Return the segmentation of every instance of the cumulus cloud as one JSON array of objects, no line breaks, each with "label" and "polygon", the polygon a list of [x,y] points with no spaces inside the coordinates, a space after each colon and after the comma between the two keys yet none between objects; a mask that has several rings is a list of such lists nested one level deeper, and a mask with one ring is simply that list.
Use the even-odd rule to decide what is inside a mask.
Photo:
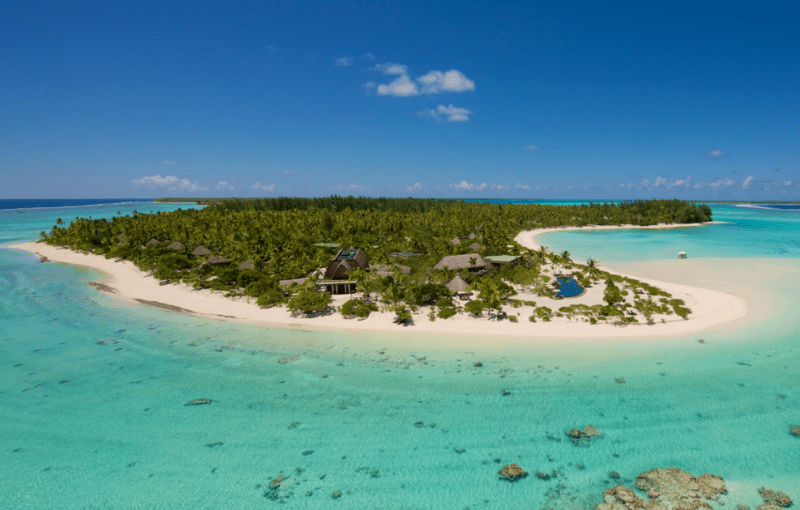
[{"label": "cumulus cloud", "polygon": [[403,74],[391,83],[387,84],[382,84],[377,86],[377,95],[389,95],[397,97],[406,97],[420,94],[415,83],[411,81],[407,75]]},{"label": "cumulus cloud", "polygon": [[521,183],[517,183],[514,189],[517,190],[529,190],[532,188],[528,185],[522,184]]},{"label": "cumulus cloud", "polygon": [[445,120],[452,122],[465,121],[469,121],[469,116],[474,113],[465,108],[455,107],[451,104],[448,106],[440,105],[435,109],[430,108],[417,113],[420,117],[430,117],[436,120]]},{"label": "cumulus cloud", "polygon": [[377,84],[373,82],[366,83],[364,87],[368,94],[373,90],[377,90],[377,95],[386,95],[398,97],[405,97],[423,94],[435,94],[449,92],[458,92],[473,91],[475,87],[474,81],[470,80],[462,73],[455,69],[444,72],[433,70],[413,80],[409,77],[407,66],[393,63],[378,64],[370,69],[398,78],[388,84]]},{"label": "cumulus cloud", "polygon": [[724,158],[730,156],[717,148],[716,150],[712,150],[705,154],[709,159],[719,159]]},{"label": "cumulus cloud", "polygon": [[166,164],[173,165],[177,163],[174,161],[167,160],[163,161],[163,164]]},{"label": "cumulus cloud", "polygon": [[754,179],[754,177],[753,176],[749,176],[743,181],[742,186],[743,189],[748,189],[751,185]]},{"label": "cumulus cloud", "polygon": [[714,189],[725,188],[735,185],[735,181],[729,178],[719,179],[716,181],[707,184]]},{"label": "cumulus cloud", "polygon": [[534,150],[538,149],[538,146],[534,145],[526,145],[521,148],[524,150]]},{"label": "cumulus cloud", "polygon": [[216,189],[219,190],[232,190],[235,188],[227,181],[221,181],[217,184]]},{"label": "cumulus cloud", "polygon": [[196,183],[192,183],[189,179],[180,179],[175,176],[170,176],[162,177],[158,174],[153,176],[146,176],[139,179],[135,179],[131,181],[135,188],[145,187],[166,189],[173,191],[186,191],[190,192],[199,191],[205,191],[209,188],[202,187]]},{"label": "cumulus cloud", "polygon": [[407,191],[410,192],[418,191],[422,189],[422,187],[420,183],[418,182],[408,187],[407,186]]},{"label": "cumulus cloud", "polygon": [[457,183],[451,183],[450,187],[458,191],[470,190],[474,190],[479,191],[483,190],[487,187],[487,183],[483,183],[479,184],[475,183],[470,183],[463,180]]},{"label": "cumulus cloud", "polygon": [[445,92],[461,92],[474,90],[474,81],[470,80],[459,71],[453,70],[442,72],[434,70],[416,79],[422,85],[421,92],[425,94],[431,94]]},{"label": "cumulus cloud", "polygon": [[258,182],[253,185],[252,189],[254,190],[261,191],[266,191],[270,192],[275,190],[275,184],[263,185],[259,182]]},{"label": "cumulus cloud", "polygon": [[504,191],[510,189],[511,187],[510,185],[506,185],[506,186],[496,184],[492,184],[491,188],[489,189],[500,191]]},{"label": "cumulus cloud", "polygon": [[334,59],[334,65],[343,66],[348,66],[352,65],[352,58],[350,57],[340,57],[342,58],[338,58]]},{"label": "cumulus cloud", "polygon": [[669,188],[681,186],[689,186],[691,179],[690,175],[685,179],[679,179],[674,181],[670,181],[662,176],[659,176],[653,184],[653,187],[662,187]]},{"label": "cumulus cloud", "polygon": [[785,186],[791,186],[793,181],[789,180],[787,180],[782,183]]}]

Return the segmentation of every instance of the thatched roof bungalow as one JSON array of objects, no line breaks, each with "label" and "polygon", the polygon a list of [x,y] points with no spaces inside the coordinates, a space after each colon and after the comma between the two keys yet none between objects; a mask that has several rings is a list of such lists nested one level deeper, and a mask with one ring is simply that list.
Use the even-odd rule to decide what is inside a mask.
[{"label": "thatched roof bungalow", "polygon": [[477,252],[478,251],[483,250],[481,249],[485,248],[476,242],[474,242],[468,247],[472,250]]},{"label": "thatched roof bungalow", "polygon": [[220,256],[221,255],[215,255],[211,257],[206,261],[210,264],[226,264],[230,262],[228,258]]},{"label": "thatched roof bungalow", "polygon": [[360,248],[356,249],[351,247],[346,250],[340,249],[334,257],[326,269],[325,274],[325,279],[331,280],[336,279],[347,279],[350,271],[358,267],[365,270],[369,270],[369,264],[365,252]]},{"label": "thatched roof bungalow", "polygon": [[211,255],[212,252],[203,246],[201,245],[192,250],[191,255],[196,256],[202,256]]},{"label": "thatched roof bungalow", "polygon": [[450,239],[450,243],[454,245],[459,245],[461,242],[459,238],[458,237],[454,237],[451,241]]},{"label": "thatched roof bungalow", "polygon": [[247,260],[243,262],[238,266],[239,271],[240,270],[256,270],[255,265],[253,261],[251,260]]},{"label": "thatched roof bungalow", "polygon": [[488,262],[478,253],[469,254],[446,256],[434,267],[434,269],[441,270],[445,269],[452,270],[468,269],[469,270],[478,270],[489,269],[493,266]]},{"label": "thatched roof bungalow", "polygon": [[463,293],[468,292],[470,288],[468,283],[462,278],[457,274],[450,282],[446,284],[447,288],[452,292],[457,293]]},{"label": "thatched roof bungalow", "polygon": [[179,242],[175,241],[171,243],[166,247],[169,249],[177,251],[180,251],[184,249],[184,245]]},{"label": "thatched roof bungalow", "polygon": [[145,247],[149,247],[159,245],[160,243],[161,242],[154,238],[150,238],[152,239],[146,243],[145,246]]}]

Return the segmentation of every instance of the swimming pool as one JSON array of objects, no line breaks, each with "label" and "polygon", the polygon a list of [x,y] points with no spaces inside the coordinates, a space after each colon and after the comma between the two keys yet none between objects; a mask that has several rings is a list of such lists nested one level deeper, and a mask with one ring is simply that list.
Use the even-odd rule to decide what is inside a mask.
[{"label": "swimming pool", "polygon": [[580,295],[584,293],[584,288],[579,285],[575,278],[569,277],[557,277],[557,281],[558,281],[560,285],[557,294],[563,297],[575,297]]}]

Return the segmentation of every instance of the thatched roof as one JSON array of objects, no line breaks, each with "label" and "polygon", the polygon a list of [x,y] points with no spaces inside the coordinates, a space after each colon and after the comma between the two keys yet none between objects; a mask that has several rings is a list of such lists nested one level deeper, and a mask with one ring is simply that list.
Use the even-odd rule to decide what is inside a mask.
[{"label": "thatched roof", "polygon": [[476,241],[469,246],[469,248],[474,251],[479,251],[483,249],[483,246],[479,245]]},{"label": "thatched roof", "polygon": [[215,256],[210,257],[207,262],[210,264],[224,264],[229,262],[229,259],[218,255],[213,255]]},{"label": "thatched roof", "polygon": [[462,279],[458,274],[446,285],[451,292],[462,293],[469,291],[469,286],[466,281]]},{"label": "thatched roof", "polygon": [[459,238],[457,237],[456,237],[451,240],[450,241],[451,244],[456,245],[460,244],[461,242]]},{"label": "thatched roof", "polygon": [[150,238],[152,239],[146,243],[145,246],[146,247],[154,246],[160,244],[160,243],[161,242],[154,238]]},{"label": "thatched roof", "polygon": [[210,255],[212,252],[203,246],[201,245],[192,250],[191,255],[196,256],[203,256]]},{"label": "thatched roof", "polygon": [[239,265],[238,268],[240,270],[255,270],[255,265],[253,261],[251,260],[247,260]]},{"label": "thatched roof", "polygon": [[[393,273],[393,266],[386,264],[376,264],[372,265],[370,269],[372,273],[378,274],[380,276],[391,276]],[[411,273],[411,268],[406,266],[401,265],[397,265],[401,273],[402,274],[407,275]]]},{"label": "thatched roof", "polygon": [[365,252],[360,248],[356,249],[352,247],[346,250],[340,249],[336,254],[326,269],[325,274],[325,278],[330,280],[335,279],[347,279],[350,270],[358,267],[365,270],[369,270],[369,264]]},{"label": "thatched roof", "polygon": [[[446,256],[433,268],[438,270],[447,269],[453,270],[466,269],[473,269],[490,268],[491,264],[482,258],[480,254],[476,253],[472,253],[470,254],[456,255],[450,256]],[[474,265],[471,260],[471,259],[475,259]]]},{"label": "thatched roof", "polygon": [[174,241],[167,246],[168,249],[179,251],[184,249],[184,245],[180,242]]},{"label": "thatched roof", "polygon": [[469,236],[468,234],[468,239],[474,239],[478,236],[473,232],[470,232]]}]

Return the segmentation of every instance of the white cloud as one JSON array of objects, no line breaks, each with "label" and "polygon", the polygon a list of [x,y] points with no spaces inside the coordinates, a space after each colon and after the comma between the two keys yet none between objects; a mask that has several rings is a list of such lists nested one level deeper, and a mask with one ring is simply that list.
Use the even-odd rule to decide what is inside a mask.
[{"label": "white cloud", "polygon": [[153,176],[146,176],[139,179],[135,179],[131,181],[136,188],[142,187],[157,188],[161,188],[176,191],[205,191],[209,188],[199,186],[197,183],[193,183],[188,179],[180,179],[175,176],[170,176],[162,177],[158,174]]},{"label": "white cloud", "polygon": [[431,94],[445,92],[461,92],[474,90],[474,81],[470,80],[459,71],[455,70],[451,70],[443,73],[439,71],[434,70],[416,79],[422,84],[422,93]]},{"label": "white cloud", "polygon": [[259,182],[258,182],[253,185],[252,189],[254,190],[263,191],[267,191],[269,192],[274,191],[275,187],[275,183],[268,185],[263,185]]},{"label": "white cloud", "polygon": [[709,186],[716,189],[723,187],[729,187],[734,184],[735,184],[735,181],[729,178],[725,178],[727,179],[720,179],[714,182],[708,183]]},{"label": "white cloud", "polygon": [[174,161],[166,160],[162,163],[164,164],[168,164],[173,165],[177,163]]},{"label": "white cloud", "polygon": [[787,187],[792,185],[792,181],[790,180],[786,180],[788,181],[784,181],[783,184],[784,186],[788,186]]},{"label": "white cloud", "polygon": [[514,189],[516,190],[518,189],[525,190],[529,190],[532,188],[528,185],[522,184],[521,183],[517,183]]},{"label": "white cloud", "polygon": [[405,97],[417,95],[419,94],[416,84],[411,81],[407,75],[403,74],[395,80],[387,85],[382,84],[377,86],[377,91],[378,95],[389,95],[399,97]]},{"label": "white cloud", "polygon": [[407,75],[407,66],[402,65],[398,64],[388,63],[386,64],[379,64],[375,65],[372,69],[383,73],[389,75]]},{"label": "white cloud", "polygon": [[716,150],[712,150],[707,153],[705,155],[711,159],[719,159],[730,156],[717,148]]},{"label": "white cloud", "polygon": [[435,109],[427,109],[417,113],[422,117],[431,117],[437,120],[442,120],[442,117],[451,122],[464,121],[469,121],[469,116],[474,113],[465,108],[455,107],[451,104],[447,107],[440,105]]},{"label": "white cloud", "polygon": [[504,191],[510,189],[511,187],[510,185],[506,185],[506,186],[496,184],[492,184],[491,188],[489,189],[500,191]]},{"label": "white cloud", "polygon": [[538,149],[538,146],[534,145],[526,145],[521,148],[524,150],[534,150]]},{"label": "white cloud", "polygon": [[418,182],[408,187],[407,186],[407,191],[410,192],[418,191],[422,189],[422,187],[420,183]]},{"label": "white cloud", "polygon": [[422,94],[433,94],[447,92],[456,92],[473,91],[475,87],[474,81],[468,79],[464,74],[457,70],[452,70],[445,72],[433,70],[413,80],[409,77],[407,66],[393,63],[376,64],[371,70],[378,71],[386,75],[397,76],[395,80],[388,84],[382,84],[378,85],[373,82],[368,82],[364,87],[368,94],[376,88],[378,95],[387,95],[399,97],[407,97]]},{"label": "white cloud", "polygon": [[338,58],[334,59],[334,65],[343,66],[350,66],[352,63],[352,58],[350,57],[340,57],[342,58]]},{"label": "white cloud", "polygon": [[368,52],[362,55],[361,54],[361,59],[375,60],[375,56],[372,53]]},{"label": "white cloud", "polygon": [[219,190],[232,190],[235,188],[227,181],[221,181],[217,184],[216,189]]},{"label": "white cloud", "polygon": [[[681,186],[688,186],[692,178],[688,175],[686,179],[681,179],[671,182],[665,178],[660,175],[653,184],[653,187],[662,187],[669,188]],[[647,186],[646,185],[643,181],[643,185]]]},{"label": "white cloud", "polygon": [[450,186],[452,188],[459,191],[468,190],[475,190],[479,191],[483,190],[487,187],[487,183],[478,184],[476,183],[470,183],[466,181],[461,181],[457,183],[451,183]]},{"label": "white cloud", "polygon": [[358,185],[354,183],[351,182],[348,186],[339,185],[339,189],[344,189],[352,191],[360,191],[364,189],[364,185]]},{"label": "white cloud", "polygon": [[742,188],[745,189],[749,188],[751,185],[754,179],[754,177],[753,176],[749,176],[743,181],[742,186]]}]

